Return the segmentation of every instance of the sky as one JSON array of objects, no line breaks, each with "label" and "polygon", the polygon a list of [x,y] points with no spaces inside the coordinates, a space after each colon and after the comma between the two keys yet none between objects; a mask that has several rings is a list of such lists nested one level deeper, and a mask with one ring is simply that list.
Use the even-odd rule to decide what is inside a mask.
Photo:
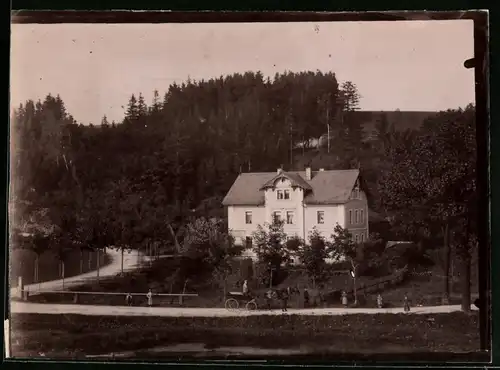
[{"label": "sky", "polygon": [[13,24],[11,30],[11,107],[16,107],[27,99],[43,99],[47,94],[60,95],[69,111],[78,122],[99,124],[103,115],[118,122],[123,119],[124,109],[132,93],[142,92],[148,104],[152,99],[153,92],[156,88],[162,97],[172,82],[181,83],[189,78],[197,80],[246,71],[260,71],[266,76],[273,76],[277,72],[323,71],[335,73],[340,83],[349,80],[356,84],[361,95],[360,110],[437,111],[462,107],[474,102],[474,72],[464,68],[463,61],[473,57],[473,24],[471,20],[448,21],[350,22],[156,24]]}]

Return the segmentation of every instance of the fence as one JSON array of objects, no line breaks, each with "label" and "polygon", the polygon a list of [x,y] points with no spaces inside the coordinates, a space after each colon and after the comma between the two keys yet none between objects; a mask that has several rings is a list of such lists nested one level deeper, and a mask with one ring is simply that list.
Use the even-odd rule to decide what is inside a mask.
[{"label": "fence", "polygon": [[[373,293],[384,290],[388,287],[393,286],[399,285],[405,280],[408,275],[408,266],[405,267],[394,273],[393,275],[376,280],[367,284],[360,284],[360,286],[357,290],[357,293],[363,295]],[[347,293],[352,295],[354,293],[354,289]]]},{"label": "fence", "polygon": [[[128,293],[116,292],[102,292],[80,291],[67,291],[45,290],[39,290],[41,291],[36,291],[36,295],[73,295],[73,303],[77,304],[80,302],[80,298],[82,295],[93,296],[125,297],[126,297]],[[198,293],[181,293],[177,294],[169,293],[153,293],[152,296],[155,297],[163,297],[178,298],[179,305],[182,305],[185,297],[198,297]],[[28,301],[30,296],[31,291],[24,290],[21,298],[25,301]],[[146,293],[130,293],[131,296],[142,297],[146,297]]]}]

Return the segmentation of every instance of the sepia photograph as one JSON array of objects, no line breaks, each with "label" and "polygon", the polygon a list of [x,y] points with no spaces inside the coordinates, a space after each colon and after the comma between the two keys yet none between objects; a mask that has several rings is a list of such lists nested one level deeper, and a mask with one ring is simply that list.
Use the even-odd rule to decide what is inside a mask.
[{"label": "sepia photograph", "polygon": [[489,279],[479,252],[487,237],[479,175],[478,127],[486,127],[488,122],[477,122],[475,69],[467,65],[475,56],[473,19],[433,20],[424,16],[396,21],[335,20],[269,21],[141,22],[92,21],[92,16],[68,22],[17,21],[13,14],[11,27],[9,225],[9,313],[7,358],[100,361],[238,360],[349,359],[373,356],[425,359],[431,354],[479,354],[486,302],[481,279]]}]

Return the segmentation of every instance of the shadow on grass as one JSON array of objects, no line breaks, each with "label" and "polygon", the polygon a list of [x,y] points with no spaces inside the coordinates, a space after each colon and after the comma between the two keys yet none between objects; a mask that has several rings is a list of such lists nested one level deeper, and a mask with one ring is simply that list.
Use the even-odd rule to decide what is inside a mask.
[{"label": "shadow on grass", "polygon": [[[231,347],[248,347],[269,349],[326,348],[325,352],[354,354],[429,352],[444,353],[473,352],[479,349],[478,318],[476,314],[468,315],[459,312],[448,314],[426,315],[398,315],[390,314],[334,316],[261,316],[212,318],[164,317],[101,317],[77,315],[51,315],[15,314],[11,319],[13,356],[35,356],[40,352],[59,357],[73,352],[74,356],[96,355],[128,351],[142,351],[161,346],[202,343],[208,348]],[[170,354],[167,350],[164,354],[155,352],[154,356],[166,356]]]}]

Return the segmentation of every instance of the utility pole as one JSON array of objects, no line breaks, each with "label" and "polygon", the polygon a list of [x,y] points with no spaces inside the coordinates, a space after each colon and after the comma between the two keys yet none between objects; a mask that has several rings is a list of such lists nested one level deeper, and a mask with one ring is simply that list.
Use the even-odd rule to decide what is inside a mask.
[{"label": "utility pole", "polygon": [[290,127],[289,125],[290,133],[290,169],[292,168],[293,162],[293,141],[292,128],[292,124],[290,120]]},{"label": "utility pole", "polygon": [[330,133],[329,116],[329,105],[328,103],[326,114],[327,133],[327,153],[330,153]]},{"label": "utility pole", "polygon": [[328,94],[327,99],[326,116],[327,134],[327,152],[330,153],[330,130],[329,119],[330,101],[330,94]]},{"label": "utility pole", "polygon": [[272,265],[271,263],[270,265],[270,274],[269,289],[272,289],[273,276],[273,272],[274,274],[275,269]]},{"label": "utility pole", "polygon": [[289,122],[289,131],[290,139],[289,137],[290,145],[290,169],[292,168],[293,164],[293,122],[291,118],[292,112],[292,100],[290,96],[289,102],[289,106],[287,114],[287,118]]}]

